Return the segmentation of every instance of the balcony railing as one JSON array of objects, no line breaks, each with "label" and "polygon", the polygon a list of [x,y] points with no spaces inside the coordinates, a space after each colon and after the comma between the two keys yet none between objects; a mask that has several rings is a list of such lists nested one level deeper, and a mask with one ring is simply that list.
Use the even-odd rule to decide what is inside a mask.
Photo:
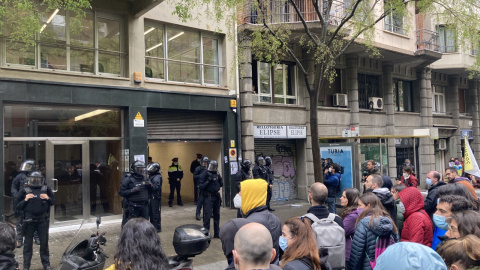
[{"label": "balcony railing", "polygon": [[439,36],[438,33],[430,30],[424,29],[420,29],[416,31],[417,41],[417,50],[428,50],[433,51],[440,52],[439,40]]},{"label": "balcony railing", "polygon": [[[263,24],[263,22],[272,23],[293,23],[301,21],[300,17],[291,4],[285,0],[275,0],[263,1],[249,0],[244,6],[241,23],[259,24]],[[334,0],[330,11],[327,17],[327,1],[320,1],[319,11],[323,14],[324,18],[328,18],[328,22],[333,25],[339,25],[341,21],[344,17],[344,13],[350,0]],[[295,3],[305,21],[308,22],[319,21],[317,13],[311,1],[301,0],[294,0]],[[257,5],[260,1],[261,6]]]}]

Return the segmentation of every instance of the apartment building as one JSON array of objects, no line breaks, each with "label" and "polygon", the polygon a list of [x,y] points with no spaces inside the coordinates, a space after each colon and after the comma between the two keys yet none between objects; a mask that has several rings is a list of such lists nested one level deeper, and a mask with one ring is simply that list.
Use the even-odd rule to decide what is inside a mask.
[{"label": "apartment building", "polygon": [[237,76],[235,69],[227,68],[236,58],[234,41],[226,37],[228,25],[205,20],[183,23],[173,14],[174,6],[166,1],[94,0],[78,30],[72,30],[71,14],[60,9],[42,13],[43,27],[38,31],[34,48],[11,40],[7,34],[0,39],[0,100],[4,150],[0,158],[4,165],[4,172],[0,177],[1,194],[4,199],[0,200],[0,212],[4,218],[12,213],[11,181],[18,172],[19,165],[26,159],[34,159],[45,174],[48,183],[56,192],[57,203],[51,212],[51,222],[53,226],[77,223],[84,219],[100,215],[117,217],[123,212],[118,191],[122,175],[129,170],[130,162],[138,159],[146,162],[149,156],[161,165],[164,179],[164,192],[169,192],[167,171],[173,157],[177,157],[184,171],[182,194],[185,201],[193,200],[193,180],[189,168],[197,153],[201,153],[219,162],[225,182],[226,199],[230,200],[230,161],[234,162],[237,132],[235,112],[232,108],[236,95]]},{"label": "apartment building", "polygon": [[[348,187],[362,188],[361,180],[366,160],[375,160],[382,173],[396,179],[401,175],[405,159],[409,159],[414,166],[422,187],[425,187],[425,175],[431,170],[444,170],[448,157],[461,157],[464,138],[466,134],[475,152],[479,152],[478,80],[469,80],[466,68],[473,62],[472,51],[459,50],[448,27],[434,22],[427,16],[416,14],[414,6],[409,4],[408,9],[412,22],[406,22],[404,17],[391,15],[375,26],[375,45],[381,53],[381,57],[373,58],[358,44],[352,45],[335,67],[338,75],[333,84],[321,91],[317,108],[319,138],[311,138],[309,123],[309,100],[303,77],[292,59],[285,59],[275,66],[257,61],[247,43],[244,49],[252,55],[241,65],[240,98],[242,129],[242,149],[244,157],[253,159],[258,155],[271,155],[274,160],[275,182],[273,200],[284,200],[294,198],[306,198],[308,187],[314,182],[311,140],[320,139],[321,158],[330,158],[344,168],[341,189]],[[304,31],[299,18],[293,7],[282,1],[271,0],[266,4],[268,12],[261,20],[252,6],[246,6],[239,14],[238,35],[245,38],[253,27],[261,27],[263,18],[272,24],[280,23],[291,26],[292,33],[300,35]],[[351,1],[333,1],[329,22],[334,26],[339,24]],[[308,1],[295,1],[303,17],[307,22],[315,22],[319,20],[314,8]],[[300,60],[305,67],[312,67],[313,61],[303,50]],[[303,48],[298,45],[292,45],[293,51],[302,52]],[[313,33],[322,29],[312,28]]]}]

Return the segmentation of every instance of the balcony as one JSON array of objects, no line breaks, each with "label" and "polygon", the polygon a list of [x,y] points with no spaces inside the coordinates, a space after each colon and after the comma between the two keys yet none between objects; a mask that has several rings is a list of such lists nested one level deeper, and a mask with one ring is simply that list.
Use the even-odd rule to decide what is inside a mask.
[{"label": "balcony", "polygon": [[439,34],[436,32],[430,30],[424,29],[420,29],[416,31],[417,41],[417,50],[427,50],[431,51],[440,52],[439,39]]},{"label": "balcony", "polygon": [[[239,16],[240,24],[246,23],[253,24],[262,24],[265,22],[270,24],[281,23],[294,23],[301,22],[300,17],[293,6],[287,1],[281,0],[259,1],[264,5],[259,7],[256,0],[248,0]],[[329,14],[327,16],[327,1],[320,1],[321,6],[319,8],[327,22],[332,25],[339,25],[344,17],[347,6],[350,2],[349,0],[334,0]],[[301,0],[294,0],[294,1],[302,16],[306,22],[315,22],[319,20],[317,13],[311,1]]]}]

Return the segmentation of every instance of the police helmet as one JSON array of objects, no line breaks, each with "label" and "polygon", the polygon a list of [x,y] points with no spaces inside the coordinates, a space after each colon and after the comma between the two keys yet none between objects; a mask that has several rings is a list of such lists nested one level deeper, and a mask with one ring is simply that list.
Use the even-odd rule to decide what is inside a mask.
[{"label": "police helmet", "polygon": [[272,164],[272,160],[270,156],[266,156],[265,159],[265,163],[268,167],[269,166]]},{"label": "police helmet", "polygon": [[28,184],[31,187],[41,187],[44,183],[44,178],[40,171],[33,171],[31,172],[30,172],[27,178]]},{"label": "police helmet", "polygon": [[149,174],[153,174],[160,173],[160,164],[155,162],[154,163],[150,163],[147,167],[147,170]]},{"label": "police helmet", "polygon": [[250,160],[246,159],[241,162],[241,167],[246,170],[250,170],[252,163]]},{"label": "police helmet", "polygon": [[264,166],[265,164],[265,160],[262,156],[258,156],[256,160],[257,165],[260,166]]},{"label": "police helmet", "polygon": [[209,163],[208,168],[207,170],[211,172],[216,172],[218,169],[218,162],[215,160],[211,160]]},{"label": "police helmet", "polygon": [[135,174],[141,175],[145,175],[145,163],[141,161],[137,160],[131,164],[131,172]]},{"label": "police helmet", "polygon": [[28,159],[23,162],[20,167],[20,171],[29,172],[33,171],[33,170],[35,167],[35,161],[31,159]]},{"label": "police helmet", "polygon": [[202,161],[202,166],[206,168],[208,167],[210,161],[208,157],[207,156],[203,156]]}]

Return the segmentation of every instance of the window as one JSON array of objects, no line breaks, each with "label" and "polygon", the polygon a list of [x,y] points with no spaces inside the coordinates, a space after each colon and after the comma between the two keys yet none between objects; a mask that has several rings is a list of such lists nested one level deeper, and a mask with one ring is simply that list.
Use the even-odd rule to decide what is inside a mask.
[{"label": "window", "polygon": [[295,65],[291,64],[277,64],[273,66],[269,63],[261,62],[253,62],[253,78],[255,85],[254,90],[256,93],[258,98],[258,102],[274,103],[281,104],[296,104],[296,84]]},{"label": "window", "polygon": [[459,113],[462,114],[466,114],[466,90],[464,89],[458,89],[459,108]]},{"label": "window", "polygon": [[221,60],[221,54],[220,52],[221,44],[218,36],[198,31],[177,28],[170,26],[151,23],[146,23],[144,35],[145,41],[145,73],[147,78],[153,78],[168,81],[182,82],[198,84],[215,85],[220,85],[220,79],[224,68],[220,66]]},{"label": "window", "polygon": [[[124,75],[126,53],[123,45],[122,22],[119,17],[104,16],[95,12],[87,12],[85,17],[80,19],[78,28],[72,26],[74,22],[74,14],[57,9],[52,11],[41,11],[41,19],[43,24],[39,32],[35,47],[28,47],[24,44],[12,41],[7,37],[5,43],[6,51],[5,64],[33,66],[43,69],[49,69],[96,74],[107,74],[120,76]],[[8,36],[8,23],[7,25],[7,34]],[[39,52],[37,57],[35,51]]]},{"label": "window", "polygon": [[440,52],[445,53],[457,52],[456,37],[455,30],[444,25],[438,25],[437,27],[437,31],[439,34],[439,40]]},{"label": "window", "polygon": [[395,106],[395,110],[398,111],[412,112],[414,111],[413,104],[413,98],[412,83],[408,81],[394,81],[393,88],[394,86],[393,97]]},{"label": "window", "polygon": [[385,24],[385,30],[396,33],[404,35],[406,31],[404,27],[404,18],[402,15],[398,14],[395,11],[390,13],[384,18]]},{"label": "window", "polygon": [[359,108],[364,109],[370,109],[369,106],[369,98],[372,97],[379,97],[380,81],[379,76],[362,74],[358,73],[358,86],[359,104]]},{"label": "window", "polygon": [[443,86],[433,85],[433,109],[432,109],[434,113],[445,113],[445,107],[446,109],[445,102],[445,86]]}]

